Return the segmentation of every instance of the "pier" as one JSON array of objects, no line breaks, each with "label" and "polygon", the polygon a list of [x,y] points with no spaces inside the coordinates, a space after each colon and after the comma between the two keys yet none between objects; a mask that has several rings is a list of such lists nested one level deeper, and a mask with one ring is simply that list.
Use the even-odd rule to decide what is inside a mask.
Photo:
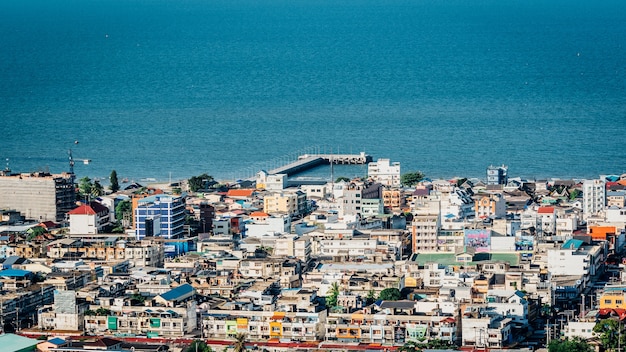
[{"label": "pier", "polygon": [[[304,171],[323,165],[361,165],[366,164],[372,161],[372,157],[364,152],[357,154],[307,154],[299,155],[294,161],[290,161],[283,165],[266,170],[269,174],[285,174],[289,176],[292,176]],[[261,170],[257,170],[254,175],[245,179],[249,181],[254,181],[256,177],[256,172]]]}]

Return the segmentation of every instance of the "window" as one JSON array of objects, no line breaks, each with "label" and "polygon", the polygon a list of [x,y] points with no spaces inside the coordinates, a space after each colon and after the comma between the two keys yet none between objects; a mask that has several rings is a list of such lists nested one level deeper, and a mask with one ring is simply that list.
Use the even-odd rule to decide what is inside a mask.
[{"label": "window", "polygon": [[620,299],[616,299],[615,304],[618,304],[619,305],[623,303],[624,302]]},{"label": "window", "polygon": [[604,302],[606,304],[611,304],[612,302],[613,301],[609,299],[605,299]]}]

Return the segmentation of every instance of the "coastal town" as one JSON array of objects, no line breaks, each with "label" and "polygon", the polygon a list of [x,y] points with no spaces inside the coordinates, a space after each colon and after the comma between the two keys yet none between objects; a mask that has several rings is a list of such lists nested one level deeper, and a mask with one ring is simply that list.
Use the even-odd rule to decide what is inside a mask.
[{"label": "coastal town", "polygon": [[[181,181],[145,184],[118,179],[114,170],[105,185],[74,173],[72,160],[66,173],[0,171],[0,345],[3,351],[246,351],[382,351],[463,350],[469,351],[538,350],[619,351],[626,340],[626,278],[624,249],[626,238],[626,174],[604,174],[592,179],[526,179],[510,175],[507,165],[486,166],[483,178],[432,179],[418,170],[401,170],[401,162],[361,155],[304,155],[295,162],[269,170],[259,170],[253,178],[226,182],[217,180],[207,173]],[[292,177],[306,167],[358,163],[366,166],[367,175],[349,179],[335,172],[329,180]]]}]

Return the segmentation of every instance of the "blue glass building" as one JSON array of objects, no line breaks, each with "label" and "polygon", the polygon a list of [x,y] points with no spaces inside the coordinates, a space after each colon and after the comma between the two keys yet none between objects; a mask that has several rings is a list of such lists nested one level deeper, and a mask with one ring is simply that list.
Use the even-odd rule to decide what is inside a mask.
[{"label": "blue glass building", "polygon": [[134,209],[135,215],[135,231],[137,239],[141,239],[147,236],[159,236],[169,239],[182,237],[185,218],[185,205],[184,196],[175,196],[159,194],[143,198],[138,200],[136,208]]}]

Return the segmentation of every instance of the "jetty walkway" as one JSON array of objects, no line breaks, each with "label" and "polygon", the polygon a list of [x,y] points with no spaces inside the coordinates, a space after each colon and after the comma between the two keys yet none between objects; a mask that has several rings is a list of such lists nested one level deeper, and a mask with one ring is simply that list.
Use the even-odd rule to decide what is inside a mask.
[{"label": "jetty walkway", "polygon": [[[364,152],[357,154],[306,154],[298,156],[296,160],[290,162],[266,171],[270,174],[287,174],[289,177],[299,173],[316,167],[322,165],[327,165],[332,164],[336,165],[341,164],[351,164],[353,165],[366,164],[372,161],[372,157]],[[257,176],[252,176],[252,177],[246,179],[253,182]]]}]

